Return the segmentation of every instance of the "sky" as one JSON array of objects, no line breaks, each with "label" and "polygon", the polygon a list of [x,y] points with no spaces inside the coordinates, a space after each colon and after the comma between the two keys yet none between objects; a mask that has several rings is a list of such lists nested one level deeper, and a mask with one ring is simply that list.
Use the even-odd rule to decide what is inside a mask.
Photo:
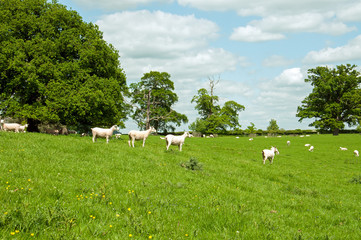
[{"label": "sky", "polygon": [[[219,97],[221,107],[226,101],[232,100],[245,106],[245,111],[240,112],[239,117],[241,128],[245,129],[253,123],[257,129],[266,129],[271,119],[275,119],[279,127],[285,129],[312,129],[309,125],[313,119],[306,119],[301,122],[296,116],[297,107],[301,105],[302,100],[312,92],[311,83],[304,83],[308,70],[319,66],[335,67],[341,64],[355,64],[360,72],[361,60],[361,0],[251,0],[104,0],[59,0],[58,2],[79,13],[85,22],[95,23],[103,33],[104,39],[119,51],[121,65],[127,77],[127,84],[138,82],[144,74],[153,71],[166,72],[170,74],[180,101],[173,107],[177,112],[187,115],[189,123],[177,128],[178,132],[188,130],[188,126],[199,116],[191,100],[201,88],[209,89],[209,79],[220,80],[215,87],[214,94]],[[133,120],[128,120],[125,131],[138,128]]]}]

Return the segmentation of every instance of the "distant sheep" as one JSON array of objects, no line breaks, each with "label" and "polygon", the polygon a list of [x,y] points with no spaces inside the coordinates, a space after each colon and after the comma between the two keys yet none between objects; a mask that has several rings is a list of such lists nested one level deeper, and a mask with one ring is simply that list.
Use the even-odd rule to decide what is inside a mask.
[{"label": "distant sheep", "polygon": [[313,152],[314,148],[314,146],[310,146],[309,151],[312,152]]},{"label": "distant sheep", "polygon": [[249,141],[253,141],[253,138],[250,138]]},{"label": "distant sheep", "polygon": [[290,146],[291,142],[289,141],[287,141],[287,145]]},{"label": "distant sheep", "polygon": [[151,133],[156,132],[156,129],[152,127],[151,126],[148,130],[144,131],[131,130],[128,134],[129,138],[129,142],[128,140],[129,147],[131,146],[130,142],[132,141],[132,147],[134,147],[134,141],[137,140],[143,140],[143,145],[142,145],[144,148],[145,142],[146,140]]},{"label": "distant sheep", "polygon": [[357,157],[359,157],[359,153],[358,150],[354,150],[354,155]]},{"label": "distant sheep", "polygon": [[113,125],[110,129],[106,129],[95,127],[96,128],[91,128],[93,137],[92,136],[92,141],[95,142],[97,137],[106,138],[106,143],[110,142],[109,141],[109,137],[110,139],[114,131],[119,129],[118,128],[117,125]]},{"label": "distant sheep", "polygon": [[25,127],[17,123],[2,123],[2,129],[5,131],[14,131],[18,133],[20,131],[24,131],[21,129],[25,129]]},{"label": "distant sheep", "polygon": [[178,145],[179,151],[182,151],[182,145],[184,144],[185,140],[186,137],[190,137],[190,136],[189,132],[184,132],[184,134],[180,136],[175,136],[171,134],[166,135],[164,138],[160,137],[161,139],[165,139],[166,141],[166,147],[168,151],[170,145]]},{"label": "distant sheep", "polygon": [[304,146],[308,147],[312,145],[310,144],[305,144]]},{"label": "distant sheep", "polygon": [[24,124],[26,125],[21,125],[18,130],[21,132],[27,132],[25,130],[28,126],[28,124]]},{"label": "distant sheep", "polygon": [[340,147],[340,150],[343,151],[347,151],[349,149],[342,147]]},{"label": "distant sheep", "polygon": [[279,152],[277,148],[272,146],[271,149],[265,149],[262,151],[263,163],[264,165],[267,159],[269,159],[269,160],[272,165],[275,154],[279,154]]}]

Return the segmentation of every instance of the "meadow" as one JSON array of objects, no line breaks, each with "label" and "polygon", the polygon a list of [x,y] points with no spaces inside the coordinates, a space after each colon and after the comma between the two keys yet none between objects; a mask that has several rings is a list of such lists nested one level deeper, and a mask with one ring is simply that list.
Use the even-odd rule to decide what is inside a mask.
[{"label": "meadow", "polygon": [[[187,138],[182,153],[174,145],[166,152],[165,141],[156,136],[149,137],[143,149],[138,141],[135,148],[129,148],[127,136],[110,140],[108,145],[103,138],[93,144],[91,137],[67,136],[54,136],[45,134],[0,132],[0,239],[235,239],[361,239],[361,159],[353,156],[353,149],[361,150],[361,134],[329,135],[314,135],[304,138],[288,136],[277,138],[256,137],[250,142],[247,137],[228,136],[215,138]],[[274,145],[281,154],[276,156],[272,165],[268,161],[263,166],[261,151]],[[315,146],[314,152],[308,152],[306,142]],[[347,147],[349,151],[340,151],[338,147]],[[291,145],[287,147],[286,140],[291,140]]]}]

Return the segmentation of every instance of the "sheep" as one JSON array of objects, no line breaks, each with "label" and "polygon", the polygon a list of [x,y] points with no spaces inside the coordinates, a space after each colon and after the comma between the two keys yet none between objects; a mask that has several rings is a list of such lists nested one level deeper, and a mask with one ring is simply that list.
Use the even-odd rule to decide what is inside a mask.
[{"label": "sheep", "polygon": [[358,150],[354,150],[354,153],[356,157],[359,157],[359,154]]},{"label": "sheep", "polygon": [[313,152],[314,148],[314,146],[310,146],[309,151],[312,152]]},{"label": "sheep", "polygon": [[304,146],[308,147],[312,145],[310,144],[305,144]]},{"label": "sheep", "polygon": [[28,124],[24,124],[26,125],[21,125],[18,130],[22,132],[26,132],[25,129],[26,128],[28,127]]},{"label": "sheep", "polygon": [[253,141],[253,138],[250,138],[249,141]]},{"label": "sheep", "polygon": [[342,147],[340,147],[340,150],[343,151],[347,151],[349,149]]},{"label": "sheep", "polygon": [[16,123],[2,123],[2,127],[4,131],[14,131],[18,133],[21,126],[20,124]]},{"label": "sheep", "polygon": [[115,134],[115,138],[118,139],[120,138],[122,134],[118,133],[120,134]]},{"label": "sheep", "polygon": [[271,149],[264,149],[262,152],[263,160],[263,164],[265,164],[266,160],[269,159],[269,160],[272,165],[275,154],[279,154],[279,152],[277,148],[272,146]]},{"label": "sheep", "polygon": [[165,139],[167,144],[166,147],[168,151],[170,145],[178,145],[179,149],[179,151],[182,151],[182,146],[184,143],[186,137],[190,137],[190,136],[189,132],[184,132],[184,134],[180,136],[176,136],[169,134],[164,137],[165,138],[160,137],[161,139]]},{"label": "sheep", "polygon": [[143,145],[142,145],[144,148],[145,142],[146,140],[151,133],[156,132],[156,129],[154,127],[150,127],[148,130],[144,131],[131,130],[128,134],[129,138],[128,145],[129,143],[129,147],[131,147],[130,143],[132,140],[132,146],[134,149],[134,141],[137,140],[143,140]]},{"label": "sheep", "polygon": [[288,139],[287,144],[289,147],[291,143]]},{"label": "sheep", "polygon": [[107,129],[100,128],[96,127],[95,128],[91,128],[93,137],[92,138],[93,143],[95,142],[97,137],[106,138],[106,143],[110,142],[109,141],[109,138],[112,136],[114,131],[119,129],[117,125],[113,125],[111,128]]}]

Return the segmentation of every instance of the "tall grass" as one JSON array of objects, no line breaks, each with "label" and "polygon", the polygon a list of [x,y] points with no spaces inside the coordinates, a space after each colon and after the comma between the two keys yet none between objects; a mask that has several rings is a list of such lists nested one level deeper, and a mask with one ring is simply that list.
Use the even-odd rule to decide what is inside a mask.
[{"label": "tall grass", "polygon": [[[352,155],[354,149],[361,149],[361,135],[355,135],[296,137],[269,138],[257,137],[251,143],[247,138],[221,137],[212,139],[188,138],[181,153],[174,146],[165,151],[165,142],[156,136],[149,137],[143,149],[138,141],[135,148],[128,148],[127,138],[111,140],[108,145],[103,138],[92,144],[91,137],[65,136],[55,136],[31,133],[21,134],[0,132],[0,236],[4,239],[216,239],[360,239],[361,235],[361,160]],[[280,152],[275,158],[273,164],[262,164],[261,150],[276,145]],[[308,152],[305,142],[315,146],[314,152]],[[345,152],[338,150],[341,146],[350,149]],[[291,145],[287,147],[286,140],[291,140]]]}]

